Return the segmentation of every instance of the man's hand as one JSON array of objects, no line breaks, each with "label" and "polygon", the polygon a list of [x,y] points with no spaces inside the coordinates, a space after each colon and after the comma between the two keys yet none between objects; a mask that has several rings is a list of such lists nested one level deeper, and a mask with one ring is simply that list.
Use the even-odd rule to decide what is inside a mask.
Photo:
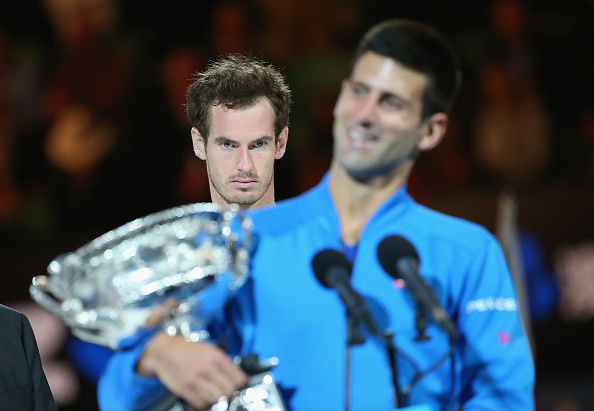
[{"label": "man's hand", "polygon": [[172,337],[162,332],[155,335],[149,343],[140,358],[136,366],[136,371],[141,375],[158,377],[165,386],[173,393],[184,400],[193,407],[200,410],[210,408],[223,396],[231,397],[232,393],[248,384],[248,376],[228,358],[225,352],[211,344],[205,343],[188,342],[181,336]]}]

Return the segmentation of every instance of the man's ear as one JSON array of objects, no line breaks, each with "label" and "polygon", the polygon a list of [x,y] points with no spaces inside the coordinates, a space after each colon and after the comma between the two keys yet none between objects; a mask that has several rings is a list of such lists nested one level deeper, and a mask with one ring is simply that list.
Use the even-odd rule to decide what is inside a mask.
[{"label": "man's ear", "polygon": [[279,159],[282,158],[286,150],[286,147],[288,139],[288,128],[289,127],[285,126],[276,139],[275,143],[276,145],[276,150],[275,159]]},{"label": "man's ear", "polygon": [[194,151],[197,157],[202,160],[206,161],[206,144],[205,140],[200,133],[196,127],[192,127],[191,132],[193,144]]},{"label": "man's ear", "polygon": [[417,146],[419,150],[424,151],[430,150],[437,146],[440,143],[444,136],[446,131],[449,119],[446,113],[435,113],[423,122],[422,129],[422,134]]}]

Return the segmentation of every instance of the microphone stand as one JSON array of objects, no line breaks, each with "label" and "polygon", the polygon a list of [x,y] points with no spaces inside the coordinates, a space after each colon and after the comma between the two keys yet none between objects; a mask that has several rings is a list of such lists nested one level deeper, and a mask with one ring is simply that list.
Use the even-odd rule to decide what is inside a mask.
[{"label": "microphone stand", "polygon": [[356,316],[347,309],[346,312],[347,325],[346,334],[347,332],[346,339],[347,341],[345,357],[345,392],[344,397],[345,411],[349,411],[350,407],[350,385],[351,349],[350,351],[351,346],[363,344],[365,342],[365,338],[359,326],[359,322]]},{"label": "microphone stand", "polygon": [[389,360],[392,377],[392,382],[394,394],[394,404],[397,409],[402,407],[402,399],[400,393],[398,378],[398,373],[396,359],[396,355],[397,351],[394,342],[394,333],[391,329],[387,329],[383,331],[383,340],[385,341]]},{"label": "microphone stand", "polygon": [[458,338],[457,334],[449,335],[450,343],[448,350],[436,361],[428,368],[421,372],[417,372],[411,382],[406,386],[402,395],[404,399],[403,404],[407,405],[412,390],[417,383],[424,377],[428,374],[437,369],[449,356],[453,354],[457,344]]},{"label": "microphone stand", "polygon": [[[349,411],[350,401],[350,362],[351,358],[350,351],[351,346],[363,344],[365,341],[365,337],[361,331],[357,317],[347,310],[347,348],[345,362],[345,411]],[[399,386],[397,364],[396,358],[397,350],[394,341],[394,331],[387,329],[381,333],[376,330],[370,330],[385,343],[388,355],[391,373],[395,408],[401,408],[402,404]]]}]

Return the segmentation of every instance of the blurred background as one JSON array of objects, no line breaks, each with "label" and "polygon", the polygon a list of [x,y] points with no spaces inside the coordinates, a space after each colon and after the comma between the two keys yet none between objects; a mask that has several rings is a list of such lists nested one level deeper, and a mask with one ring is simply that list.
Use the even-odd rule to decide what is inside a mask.
[{"label": "blurred background", "polygon": [[412,2],[373,0],[168,0],[1,0],[0,5],[0,267],[1,271],[0,302],[28,314],[36,333],[49,381],[61,410],[96,409],[95,382],[110,351],[80,344],[59,322],[32,304],[27,291],[33,276],[46,273],[48,263],[58,255],[75,250],[101,234],[138,217],[180,204],[209,201],[208,184],[204,164],[194,157],[185,112],[185,91],[194,74],[218,56],[231,52],[244,52],[281,66],[294,92],[289,148],[284,159],[277,163],[276,190],[278,200],[294,196],[315,185],[330,165],[332,111],[341,80],[348,75],[351,55],[358,39],[371,25],[388,18],[411,18],[434,25],[448,36],[460,57],[465,81],[445,140],[437,149],[420,157],[408,189],[421,204],[483,224],[500,238],[517,283],[537,363],[537,410],[569,411],[594,409],[594,355],[589,351],[594,345],[594,5],[593,0],[491,0],[419,0]]}]

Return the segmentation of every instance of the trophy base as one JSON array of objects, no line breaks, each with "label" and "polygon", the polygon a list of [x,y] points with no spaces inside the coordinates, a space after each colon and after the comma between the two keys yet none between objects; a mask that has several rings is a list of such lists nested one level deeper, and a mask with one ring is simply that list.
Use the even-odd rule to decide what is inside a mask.
[{"label": "trophy base", "polygon": [[212,407],[212,411],[286,411],[280,392],[273,379],[272,375],[267,372],[250,377],[249,387],[235,393],[231,399],[221,398],[217,404]]}]

